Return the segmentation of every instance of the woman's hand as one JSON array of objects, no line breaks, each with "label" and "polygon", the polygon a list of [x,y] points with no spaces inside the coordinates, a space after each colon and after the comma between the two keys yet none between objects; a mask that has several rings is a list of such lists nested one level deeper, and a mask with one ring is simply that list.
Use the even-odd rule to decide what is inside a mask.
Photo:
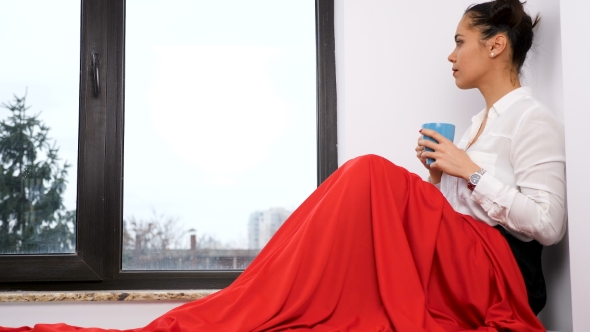
[{"label": "woman's hand", "polygon": [[430,175],[430,179],[434,184],[438,184],[441,180],[442,175],[442,171],[440,170],[431,168],[426,162],[427,158],[423,156],[423,152],[425,152],[424,146],[419,145],[421,140],[422,140],[422,136],[421,135],[418,139],[418,144],[415,149],[417,158],[418,158],[425,168],[429,171]]},{"label": "woman's hand", "polygon": [[[446,173],[453,176],[469,180],[470,175],[481,169],[478,165],[474,163],[464,150],[458,148],[449,140],[434,130],[426,129],[421,129],[421,134],[428,136],[439,142],[438,144],[428,140],[419,139],[416,151],[421,153],[419,157],[425,165],[425,158],[432,158],[436,160],[430,165],[429,170],[434,170]],[[424,151],[424,147],[432,148],[433,152]]]}]

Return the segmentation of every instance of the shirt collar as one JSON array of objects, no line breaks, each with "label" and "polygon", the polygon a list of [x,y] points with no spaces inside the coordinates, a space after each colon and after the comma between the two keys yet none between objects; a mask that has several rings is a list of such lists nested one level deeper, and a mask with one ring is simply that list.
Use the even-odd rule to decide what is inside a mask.
[{"label": "shirt collar", "polygon": [[532,96],[532,90],[528,87],[520,87],[508,93],[501,98],[493,105],[492,109],[496,112],[498,116],[501,116],[510,106],[523,97]]},{"label": "shirt collar", "polygon": [[[490,110],[489,118],[494,118],[500,116],[513,104],[520,99],[527,96],[532,96],[532,90],[528,87],[520,87],[508,93],[501,98],[494,104]],[[486,110],[485,108],[480,112],[472,117],[472,123],[476,123],[481,124],[485,116]]]},{"label": "shirt collar", "polygon": [[[528,87],[520,87],[508,93],[498,100],[490,109],[489,116],[489,120],[493,120],[495,118],[500,116],[513,104],[520,99],[527,96],[532,96],[532,90]],[[470,143],[472,139],[473,140],[479,129],[485,117],[486,111],[485,108],[480,112],[472,117],[472,124],[470,136]]]}]

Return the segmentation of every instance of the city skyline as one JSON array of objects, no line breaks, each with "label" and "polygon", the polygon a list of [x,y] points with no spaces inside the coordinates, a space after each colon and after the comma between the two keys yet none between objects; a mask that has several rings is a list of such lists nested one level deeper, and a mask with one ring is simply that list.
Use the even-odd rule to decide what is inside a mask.
[{"label": "city skyline", "polygon": [[214,235],[200,234],[194,229],[183,229],[177,224],[178,220],[161,215],[154,214],[155,219],[151,221],[157,224],[151,224],[135,220],[124,221],[123,252],[122,266],[124,270],[204,270],[227,269],[244,269],[250,264],[288,218],[292,212],[282,207],[274,207],[264,210],[253,211],[245,224],[248,230],[248,240],[247,245],[238,246],[220,242]]},{"label": "city skyline", "polygon": [[280,207],[274,207],[266,210],[251,212],[248,224],[248,249],[262,249],[267,244],[277,231],[288,218],[292,212]]},{"label": "city skyline", "polygon": [[[248,218],[243,221],[245,233],[248,235],[238,244],[233,241],[229,242],[225,242],[219,239],[216,234],[212,233],[202,232],[198,229],[193,228],[189,228],[180,220],[170,216],[153,211],[152,218],[145,220],[139,220],[135,218],[128,218],[124,220],[124,229],[130,238],[135,238],[139,233],[146,232],[148,227],[158,227],[168,230],[166,236],[174,237],[173,243],[168,249],[186,249],[196,244],[197,248],[214,249],[227,249],[231,248],[240,249],[262,249],[270,239],[290,216],[293,211],[288,210],[284,207],[269,207],[271,208],[251,212]],[[133,250],[137,249],[133,239],[129,239],[127,243],[124,237],[123,246],[125,250]],[[200,242],[197,244],[191,243],[191,237],[200,238],[204,238],[207,242],[204,244]]]}]

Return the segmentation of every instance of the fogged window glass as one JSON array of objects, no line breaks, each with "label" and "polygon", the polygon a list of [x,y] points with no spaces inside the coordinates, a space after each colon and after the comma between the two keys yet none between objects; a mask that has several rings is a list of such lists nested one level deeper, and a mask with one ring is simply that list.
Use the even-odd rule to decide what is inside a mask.
[{"label": "fogged window glass", "polygon": [[23,254],[68,253],[75,251],[76,179],[80,60],[80,0],[51,1],[39,0],[2,0],[0,6],[0,113],[0,254]]},{"label": "fogged window glass", "polygon": [[195,270],[244,269],[300,203],[316,188],[316,152],[315,21],[314,0],[227,1],[163,0],[156,1],[128,0],[126,4],[126,77],[125,95],[123,268],[133,270]]}]

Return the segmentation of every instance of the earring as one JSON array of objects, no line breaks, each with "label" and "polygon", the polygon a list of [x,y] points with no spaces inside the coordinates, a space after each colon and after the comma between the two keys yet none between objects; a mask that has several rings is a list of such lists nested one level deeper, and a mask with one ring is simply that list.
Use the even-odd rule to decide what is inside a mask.
[{"label": "earring", "polygon": [[491,52],[491,57],[494,57],[495,56],[494,52]]}]

